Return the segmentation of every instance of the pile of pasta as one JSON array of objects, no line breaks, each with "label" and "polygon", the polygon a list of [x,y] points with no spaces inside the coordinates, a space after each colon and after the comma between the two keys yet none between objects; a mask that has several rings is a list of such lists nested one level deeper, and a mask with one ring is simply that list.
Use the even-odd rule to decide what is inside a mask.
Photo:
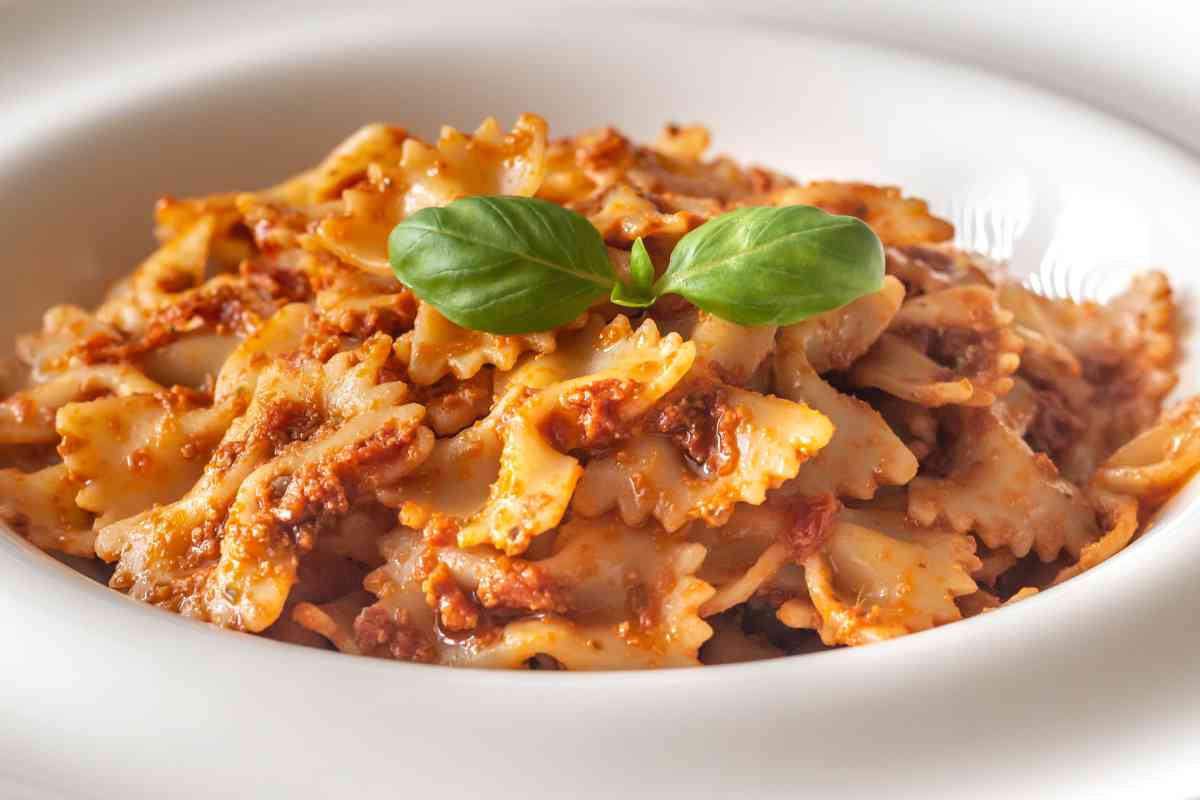
[{"label": "pile of pasta", "polygon": [[[1037,296],[984,258],[952,247],[952,227],[894,188],[839,182],[805,182],[705,155],[710,136],[701,126],[668,126],[653,146],[636,145],[611,127],[552,142],[543,119],[525,114],[507,134],[490,118],[471,135],[446,127],[432,144],[386,124],[363,127],[314,168],[266,190],[160,201],[154,214],[160,247],[91,311],[65,304],[47,311],[42,330],[19,339],[20,382],[0,405],[0,519],[36,546],[97,569],[113,588],[165,609],[225,627],[354,654],[461,666],[587,669],[647,668],[730,662],[889,639],[989,611],[1075,576],[1123,549],[1200,462],[1200,406],[1193,400],[1159,413],[1175,381],[1174,305],[1165,276],[1148,272],[1105,306]],[[637,315],[603,302],[560,330],[504,337],[459,328],[396,281],[386,260],[387,233],[409,213],[475,193],[538,196],[583,213],[603,235],[616,269],[627,272],[631,243],[642,236],[660,272],[679,238],[711,217],[740,206],[806,204],[864,219],[886,244],[887,275],[879,292],[793,326],[741,328],[672,297]]]}]

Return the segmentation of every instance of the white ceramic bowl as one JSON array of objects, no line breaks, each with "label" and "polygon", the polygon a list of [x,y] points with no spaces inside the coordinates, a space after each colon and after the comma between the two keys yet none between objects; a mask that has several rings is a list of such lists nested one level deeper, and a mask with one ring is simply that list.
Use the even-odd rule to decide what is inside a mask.
[{"label": "white ceramic bowl", "polygon": [[[488,673],[423,667],[310,651],[219,631],[138,604],[81,577],[12,536],[0,535],[0,795],[7,797],[333,797],[345,793],[509,797],[733,796],[740,797],[1108,795],[1149,784],[1171,797],[1200,786],[1200,585],[1199,486],[1173,501],[1151,535],[1083,577],[1000,612],[877,646],[738,666],[633,674]],[[145,5],[54,28],[47,10],[8,11],[8,61],[19,69],[0,77],[0,255],[10,276],[0,300],[4,338],[35,325],[41,309],[56,301],[88,302],[150,248],[149,211],[156,196],[262,186],[313,162],[343,135],[368,120],[395,120],[428,135],[443,121],[470,127],[488,113],[506,122],[525,109],[545,115],[559,134],[610,121],[643,138],[667,120],[708,122],[719,150],[808,177],[850,177],[898,183],[956,221],[962,243],[1008,258],[1055,292],[1104,296],[1138,268],[1157,264],[1170,272],[1190,321],[1198,288],[1200,172],[1194,157],[1136,128],[1067,100],[967,68],[845,42],[698,23],[524,11],[446,20],[434,9],[361,12],[310,16],[209,2],[188,8]],[[1200,360],[1188,348],[1183,392],[1200,386]]]}]

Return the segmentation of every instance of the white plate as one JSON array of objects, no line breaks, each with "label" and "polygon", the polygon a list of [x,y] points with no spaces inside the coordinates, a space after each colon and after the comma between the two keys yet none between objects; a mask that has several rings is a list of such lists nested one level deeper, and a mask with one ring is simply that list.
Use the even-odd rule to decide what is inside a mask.
[{"label": "white plate", "polygon": [[[873,647],[740,666],[638,674],[499,674],[430,668],[309,651],[210,629],[135,603],[80,577],[12,537],[0,536],[0,795],[7,797],[329,797],[344,794],[612,797],[633,796],[1012,796],[1120,795],[1149,784],[1163,797],[1200,792],[1200,548],[1198,488],[1177,499],[1152,534],[1084,577],[998,613]],[[539,111],[559,133],[611,121],[644,138],[666,120],[705,120],[715,129],[717,149],[809,177],[854,177],[898,183],[956,220],[963,242],[1012,259],[1056,291],[1102,295],[1137,267],[1167,267],[1190,316],[1198,288],[1200,169],[1193,157],[1138,129],[1058,97],[959,66],[844,42],[700,24],[619,21],[614,14],[480,13],[451,22],[436,12],[363,10],[336,19],[281,11],[210,3],[97,15],[86,23],[44,30],[51,12],[8,10],[8,62],[19,68],[0,77],[0,243],[10,279],[0,300],[5,334],[28,327],[55,300],[94,301],[105,279],[127,269],[149,246],[149,208],[156,195],[259,186],[307,165],[357,124],[382,117],[430,135],[443,120],[470,127],[485,113],[509,122],[521,110]],[[1200,361],[1189,351],[1184,369],[1187,388],[1200,386]]]}]

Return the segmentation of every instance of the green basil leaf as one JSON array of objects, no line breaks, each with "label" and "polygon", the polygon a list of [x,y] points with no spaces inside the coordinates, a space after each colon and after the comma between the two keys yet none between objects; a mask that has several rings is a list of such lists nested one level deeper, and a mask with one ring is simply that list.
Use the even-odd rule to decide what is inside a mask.
[{"label": "green basil leaf", "polygon": [[616,305],[633,308],[645,308],[650,306],[655,302],[656,298],[653,294],[625,284],[617,283],[613,288],[609,299]]},{"label": "green basil leaf", "polygon": [[642,237],[638,237],[632,246],[630,261],[630,271],[635,287],[648,292],[654,281],[654,265],[647,251]]},{"label": "green basil leaf", "polygon": [[443,207],[422,209],[398,224],[389,235],[389,262],[400,281],[457,325],[470,329],[506,335],[546,331],[575,319],[597,299],[609,293],[617,280],[599,232],[581,215],[550,202],[533,198],[502,196],[476,196],[459,199]]},{"label": "green basil leaf", "polygon": [[810,206],[744,208],[721,215],[685,235],[673,250],[668,269],[653,288],[654,294],[678,293],[699,307],[727,320],[744,325],[787,325],[841,306],[881,287],[884,274],[884,255],[881,242],[866,224],[854,217],[832,215]]},{"label": "green basil leaf", "polygon": [[656,298],[652,291],[652,286],[654,279],[654,265],[647,252],[642,238],[638,237],[635,241],[630,256],[630,271],[632,283],[628,285],[618,282],[613,288],[610,299],[613,303],[627,307],[642,308],[652,305]]}]

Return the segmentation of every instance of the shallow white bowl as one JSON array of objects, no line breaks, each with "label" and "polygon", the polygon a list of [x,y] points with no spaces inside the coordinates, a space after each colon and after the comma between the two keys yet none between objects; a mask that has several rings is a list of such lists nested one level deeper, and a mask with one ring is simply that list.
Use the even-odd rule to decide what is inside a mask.
[{"label": "shallow white bowl", "polygon": [[[1200,541],[1200,488],[1192,487],[1168,507],[1152,534],[1085,576],[1000,612],[882,645],[739,666],[637,674],[501,674],[431,668],[310,651],[215,630],[142,606],[83,578],[11,536],[0,535],[0,797],[329,797],[351,792],[509,796],[865,796],[1118,795],[1147,783],[1167,797],[1200,787]],[[73,25],[51,27],[53,13],[25,8],[0,15],[13,72],[0,76],[0,250],[10,277],[0,302],[4,338],[35,325],[42,308],[56,301],[88,302],[150,248],[149,211],[156,196],[262,186],[307,165],[361,122],[394,119],[427,136],[443,121],[469,128],[489,113],[508,123],[522,110],[541,112],[560,134],[610,121],[643,138],[669,120],[708,122],[719,150],[805,176],[896,182],[957,222],[961,243],[1007,258],[1053,292],[1104,297],[1137,269],[1153,264],[1169,270],[1190,320],[1198,289],[1200,169],[1193,157],[1136,128],[1059,97],[959,66],[851,43],[718,26],[525,11],[448,21],[431,9],[380,14],[378,8],[322,18],[314,2],[310,16],[210,3],[164,9],[152,3]],[[1200,386],[1200,360],[1188,349],[1182,392]]]}]

